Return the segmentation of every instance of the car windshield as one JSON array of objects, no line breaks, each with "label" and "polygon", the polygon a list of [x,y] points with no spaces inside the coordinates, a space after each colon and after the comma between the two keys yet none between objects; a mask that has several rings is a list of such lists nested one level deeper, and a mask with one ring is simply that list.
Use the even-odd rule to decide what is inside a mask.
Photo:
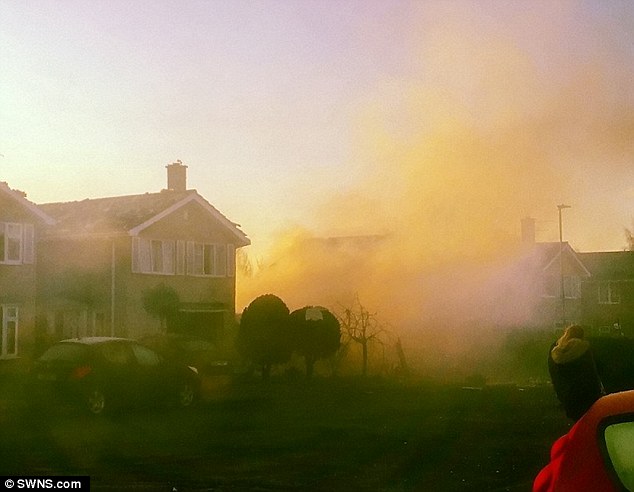
[{"label": "car windshield", "polygon": [[616,472],[623,485],[629,490],[634,490],[634,422],[630,421],[610,425],[605,429],[604,436],[608,454]]},{"label": "car windshield", "polygon": [[103,357],[109,362],[118,366],[130,366],[133,362],[133,355],[128,345],[124,343],[120,343],[107,343],[100,346],[99,350]]},{"label": "car windshield", "polygon": [[139,345],[133,344],[132,347],[135,356],[139,365],[146,367],[158,366],[160,363],[160,358],[156,353],[149,349],[145,347]]},{"label": "car windshield", "polygon": [[71,343],[60,343],[50,347],[40,358],[41,361],[57,361],[72,362],[77,361],[85,357],[87,350],[85,346]]}]

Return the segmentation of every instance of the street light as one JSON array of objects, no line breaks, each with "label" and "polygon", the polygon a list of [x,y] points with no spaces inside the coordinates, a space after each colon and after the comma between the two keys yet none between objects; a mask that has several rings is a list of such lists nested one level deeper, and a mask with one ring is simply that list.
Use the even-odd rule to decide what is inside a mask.
[{"label": "street light", "polygon": [[559,218],[559,239],[560,253],[559,257],[560,263],[560,291],[561,299],[562,321],[562,328],[565,329],[566,321],[565,302],[564,279],[563,249],[563,238],[562,215],[562,210],[568,208],[572,207],[568,205],[561,204],[557,205]]}]

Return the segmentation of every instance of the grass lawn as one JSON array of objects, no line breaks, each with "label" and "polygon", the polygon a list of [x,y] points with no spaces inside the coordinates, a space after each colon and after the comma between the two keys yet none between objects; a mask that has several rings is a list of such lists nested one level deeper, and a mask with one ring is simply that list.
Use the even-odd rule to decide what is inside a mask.
[{"label": "grass lawn", "polygon": [[251,381],[235,384],[223,397],[203,401],[195,408],[184,412],[173,410],[138,410],[104,419],[78,415],[58,415],[36,421],[18,411],[6,414],[0,432],[0,474],[27,473],[91,475],[93,490],[116,490],[125,484],[128,489],[163,490],[170,484],[180,490],[246,490],[473,491],[529,491],[536,472],[547,462],[551,443],[570,428],[549,386],[527,387],[505,386],[474,389],[423,383],[407,384],[375,379],[316,379],[312,381]]},{"label": "grass lawn", "polygon": [[520,388],[514,386],[486,387],[481,390],[428,384],[406,385],[377,381],[321,380],[308,383],[262,385],[210,409],[224,425],[214,427],[219,443],[233,442],[233,454],[241,463],[242,477],[255,483],[266,482],[268,477],[287,488],[301,487],[328,490],[348,488],[362,490],[529,490],[534,475],[547,462],[551,442],[568,429],[569,424],[562,414],[550,387]]}]

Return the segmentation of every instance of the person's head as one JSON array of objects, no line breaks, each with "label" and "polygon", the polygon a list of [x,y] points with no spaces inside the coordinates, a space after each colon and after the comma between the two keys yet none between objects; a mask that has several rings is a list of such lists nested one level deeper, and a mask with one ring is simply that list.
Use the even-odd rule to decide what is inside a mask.
[{"label": "person's head", "polygon": [[567,339],[568,338],[574,338],[583,339],[584,337],[584,331],[582,327],[578,325],[570,325],[566,330]]},{"label": "person's head", "polygon": [[584,338],[584,331],[582,327],[578,325],[571,325],[566,328],[561,336],[557,341],[557,345],[561,347],[568,344],[572,339],[580,339],[580,340]]}]

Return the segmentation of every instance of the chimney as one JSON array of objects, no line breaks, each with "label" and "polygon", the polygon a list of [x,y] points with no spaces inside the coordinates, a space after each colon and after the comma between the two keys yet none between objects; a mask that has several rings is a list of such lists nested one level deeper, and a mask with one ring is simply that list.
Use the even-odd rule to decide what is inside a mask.
[{"label": "chimney", "polygon": [[186,183],[187,179],[186,172],[187,166],[182,164],[181,160],[177,160],[177,161],[173,163],[166,166],[167,172],[167,189],[174,191],[186,191],[187,188]]},{"label": "chimney", "polygon": [[535,244],[536,240],[536,228],[535,224],[536,222],[534,218],[526,217],[521,220],[521,232],[522,244],[531,245]]}]

